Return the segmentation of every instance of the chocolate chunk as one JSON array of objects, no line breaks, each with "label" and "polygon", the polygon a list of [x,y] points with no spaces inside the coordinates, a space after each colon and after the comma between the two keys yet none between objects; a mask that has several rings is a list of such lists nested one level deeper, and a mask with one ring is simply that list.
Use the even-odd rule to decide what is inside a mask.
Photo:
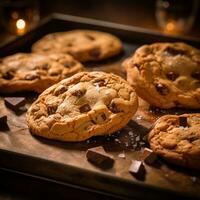
[{"label": "chocolate chunk", "polygon": [[134,176],[139,177],[143,176],[145,171],[144,166],[142,162],[137,160],[132,160],[132,162],[129,168],[129,172],[134,175]]},{"label": "chocolate chunk", "polygon": [[101,118],[105,121],[107,118],[105,114],[103,114],[105,113],[101,114]]},{"label": "chocolate chunk", "polygon": [[78,97],[78,98],[82,97],[85,93],[84,91],[80,90],[76,90],[76,91],[72,93],[72,95]]},{"label": "chocolate chunk", "polygon": [[41,65],[41,69],[46,70],[47,70],[51,67],[50,66],[48,63],[44,63],[46,64]]},{"label": "chocolate chunk", "polygon": [[196,79],[200,80],[200,71],[196,71],[192,73],[191,76]]},{"label": "chocolate chunk", "polygon": [[113,102],[111,102],[110,109],[113,113],[119,113],[120,111],[117,107],[115,103]]},{"label": "chocolate chunk", "polygon": [[39,79],[41,77],[37,74],[26,74],[24,78],[26,80],[32,80]]},{"label": "chocolate chunk", "polygon": [[105,81],[103,80],[99,80],[99,81],[94,83],[95,86],[99,85],[97,86],[101,87],[105,86]]},{"label": "chocolate chunk", "polygon": [[7,124],[7,116],[3,114],[0,113],[0,128],[6,126]]},{"label": "chocolate chunk", "polygon": [[50,71],[49,74],[51,76],[56,76],[60,75],[60,72],[58,71],[52,71],[48,70]]},{"label": "chocolate chunk", "polygon": [[134,67],[138,68],[139,70],[140,66],[138,63],[137,63],[134,63]]},{"label": "chocolate chunk", "polygon": [[159,83],[155,85],[157,91],[162,95],[167,95],[169,93],[169,89],[164,85],[160,83]]},{"label": "chocolate chunk", "polygon": [[67,86],[64,86],[58,89],[59,88],[57,88],[54,93],[54,95],[57,95],[55,96],[62,94],[69,89],[68,88]]},{"label": "chocolate chunk", "polygon": [[169,80],[175,81],[179,75],[179,74],[176,73],[171,71],[172,72],[168,72],[166,75]]},{"label": "chocolate chunk", "polygon": [[89,104],[86,104],[82,105],[79,109],[81,113],[87,112],[91,110],[91,108]]},{"label": "chocolate chunk", "polygon": [[55,113],[57,109],[57,106],[53,105],[48,105],[47,108],[48,115],[56,114]]},{"label": "chocolate chunk", "polygon": [[100,57],[101,53],[101,50],[99,48],[95,48],[97,49],[94,49],[89,52],[90,56],[97,58]]},{"label": "chocolate chunk", "polygon": [[167,47],[165,50],[165,53],[166,51],[169,55],[173,56],[182,55],[183,55],[187,52],[185,50],[177,49],[175,49],[171,47]]},{"label": "chocolate chunk", "polygon": [[187,117],[179,117],[179,126],[187,127],[188,125],[187,121]]},{"label": "chocolate chunk", "polygon": [[87,34],[86,33],[85,37],[90,40],[92,41],[96,39],[92,36]]},{"label": "chocolate chunk", "polygon": [[76,63],[75,61],[70,61],[63,63],[64,67],[65,67],[69,68],[74,66]]},{"label": "chocolate chunk", "polygon": [[98,147],[92,148],[87,150],[86,154],[87,160],[94,164],[95,165],[101,168],[107,169],[112,167],[114,163],[114,159],[109,155],[107,154],[102,146],[100,146]]},{"label": "chocolate chunk", "polygon": [[12,70],[6,72],[1,76],[5,79],[10,80],[14,78],[14,71]]},{"label": "chocolate chunk", "polygon": [[7,107],[11,109],[16,112],[17,111],[26,104],[26,99],[23,97],[6,97],[5,99],[4,97],[4,101],[6,106]]},{"label": "chocolate chunk", "polygon": [[142,156],[142,159],[146,164],[151,165],[156,161],[157,157],[157,156],[152,150],[148,148],[144,148]]},{"label": "chocolate chunk", "polygon": [[141,118],[142,119],[138,118],[139,119],[135,118],[134,121],[140,126],[141,126],[142,129],[146,132],[146,131],[150,131],[151,130],[153,126],[151,122],[150,124],[150,122],[146,120]]}]

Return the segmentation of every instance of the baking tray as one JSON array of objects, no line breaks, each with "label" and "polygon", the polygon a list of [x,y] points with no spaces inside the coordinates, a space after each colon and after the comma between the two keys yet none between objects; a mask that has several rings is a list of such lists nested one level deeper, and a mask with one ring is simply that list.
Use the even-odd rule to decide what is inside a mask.
[{"label": "baking tray", "polygon": [[[197,171],[185,169],[168,164],[161,159],[159,159],[155,166],[146,166],[146,175],[141,179],[137,179],[128,172],[129,167],[132,159],[139,159],[141,155],[141,148],[148,145],[145,141],[148,130],[145,126],[155,122],[158,117],[168,113],[175,114],[191,112],[190,110],[174,109],[170,110],[166,110],[150,107],[145,101],[139,100],[140,106],[135,116],[128,124],[128,125],[114,135],[102,137],[95,137],[83,142],[73,143],[53,141],[34,136],[29,133],[26,123],[25,113],[17,115],[5,107],[3,100],[3,96],[0,96],[0,106],[1,112],[7,113],[9,129],[0,130],[0,166],[1,168],[23,174],[27,176],[31,176],[82,189],[124,199],[143,199],[148,197],[148,199],[175,199],[179,198],[186,199],[200,199],[200,173]],[[60,14],[55,14],[45,19],[36,27],[30,32],[0,47],[0,56],[4,56],[19,52],[29,52],[32,44],[47,33],[61,31],[65,31],[75,29],[91,29],[109,32],[116,35],[123,41],[124,47],[124,52],[118,56],[99,62],[93,62],[85,63],[86,68],[91,71],[98,70],[116,73],[125,78],[121,63],[124,59],[133,53],[133,51],[141,45],[154,42],[183,41],[200,48],[200,41],[196,39],[186,38],[179,38],[162,35],[158,33],[135,27],[118,24],[96,20]],[[113,155],[115,159],[115,163],[113,168],[108,170],[102,170],[87,162],[84,154],[87,149],[99,145],[103,145],[107,152]],[[27,107],[36,98],[36,94],[28,93],[14,95],[27,97]],[[119,157],[119,153],[125,153],[126,157],[125,159]],[[193,110],[192,112],[200,112],[197,110]]]}]

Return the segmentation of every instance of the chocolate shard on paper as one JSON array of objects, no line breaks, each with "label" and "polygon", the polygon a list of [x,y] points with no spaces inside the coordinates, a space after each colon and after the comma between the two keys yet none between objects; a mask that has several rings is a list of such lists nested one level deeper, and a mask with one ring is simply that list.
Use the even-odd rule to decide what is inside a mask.
[{"label": "chocolate shard on paper", "polygon": [[91,162],[93,164],[101,168],[108,169],[112,167],[114,163],[114,159],[112,158],[113,157],[107,154],[102,146],[100,146],[98,147],[92,148],[87,150],[86,154],[87,160]]},{"label": "chocolate shard on paper", "polygon": [[26,99],[23,97],[7,97],[3,99],[5,100],[4,101],[6,106],[7,107],[16,112],[20,110],[20,108],[24,106],[26,103]]},{"label": "chocolate shard on paper", "polygon": [[179,117],[179,126],[187,127],[188,125],[187,121],[187,117]]},{"label": "chocolate shard on paper", "polygon": [[142,161],[136,160],[132,160],[132,162],[129,168],[129,172],[135,176],[137,178],[141,178],[143,177],[145,173],[145,169]]},{"label": "chocolate shard on paper", "polygon": [[142,159],[146,164],[151,165],[156,161],[157,157],[157,156],[152,150],[148,148],[144,148],[142,155]]}]

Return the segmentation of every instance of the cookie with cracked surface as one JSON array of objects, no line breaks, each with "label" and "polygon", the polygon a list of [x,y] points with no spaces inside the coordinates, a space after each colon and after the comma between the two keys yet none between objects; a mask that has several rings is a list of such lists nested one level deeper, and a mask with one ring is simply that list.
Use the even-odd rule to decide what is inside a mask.
[{"label": "cookie with cracked surface", "polygon": [[63,79],[75,74],[76,73],[84,70],[84,67],[70,55],[58,53],[53,53],[46,55],[47,54],[24,53],[19,53],[6,57],[1,60],[0,67],[0,92],[5,93],[10,93],[24,91],[34,91],[39,93],[47,88]]},{"label": "cookie with cracked surface", "polygon": [[148,139],[151,149],[157,154],[162,157],[169,162],[178,165],[189,168],[196,169],[200,170],[200,114],[184,114],[179,116],[177,115],[166,115],[162,117],[156,122],[155,126],[149,134]]},{"label": "cookie with cracked surface", "polygon": [[175,107],[183,107],[187,108],[196,109],[200,108],[200,50],[186,44],[182,43],[155,43],[150,45],[145,45],[136,50],[133,56],[125,61],[124,61],[123,65],[127,72],[127,80],[135,89],[138,95],[152,105],[158,107],[162,108],[167,109]]},{"label": "cookie with cracked surface", "polygon": [[32,104],[27,113],[27,121],[31,133],[48,138],[65,141],[83,141],[93,136],[111,134],[125,126],[132,117],[136,111],[138,106],[138,102],[136,94],[133,88],[123,79],[117,75],[100,72],[81,72],[56,84],[44,91],[33,104]]},{"label": "cookie with cracked surface", "polygon": [[98,31],[88,30],[72,30],[72,31],[52,33],[45,36],[35,43],[32,47],[32,52],[59,52],[71,54],[74,58],[82,62],[87,61],[97,61],[105,59],[113,56],[119,54],[122,50],[122,44],[120,40],[115,36],[108,33]]}]

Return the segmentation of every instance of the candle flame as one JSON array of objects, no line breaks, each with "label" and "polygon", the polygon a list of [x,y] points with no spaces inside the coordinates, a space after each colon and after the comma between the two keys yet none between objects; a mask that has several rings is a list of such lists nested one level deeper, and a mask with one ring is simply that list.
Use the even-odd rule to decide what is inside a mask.
[{"label": "candle flame", "polygon": [[17,29],[21,30],[25,28],[26,24],[26,23],[23,19],[19,19],[16,21],[16,25]]}]

